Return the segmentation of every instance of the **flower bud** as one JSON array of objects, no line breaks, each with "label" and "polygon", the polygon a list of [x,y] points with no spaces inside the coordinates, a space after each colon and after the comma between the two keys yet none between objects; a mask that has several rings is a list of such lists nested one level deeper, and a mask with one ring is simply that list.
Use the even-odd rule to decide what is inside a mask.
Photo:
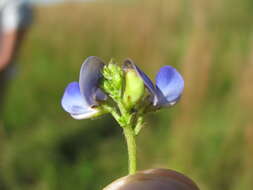
[{"label": "flower bud", "polygon": [[136,173],[137,174],[127,176],[119,179],[115,181],[108,186],[103,189],[104,190],[199,190],[199,189],[195,183],[190,179],[184,175],[172,170],[164,169],[151,169],[153,170],[148,170]]},{"label": "flower bud", "polygon": [[124,93],[123,100],[125,104],[129,109],[133,107],[143,96],[144,92],[144,85],[143,81],[137,74],[134,69],[128,69],[126,70],[125,81],[125,89]]},{"label": "flower bud", "polygon": [[117,65],[112,59],[109,64],[105,65],[102,71],[103,79],[100,86],[108,95],[114,99],[121,99],[122,95],[122,90],[123,76],[123,72],[122,68]]}]

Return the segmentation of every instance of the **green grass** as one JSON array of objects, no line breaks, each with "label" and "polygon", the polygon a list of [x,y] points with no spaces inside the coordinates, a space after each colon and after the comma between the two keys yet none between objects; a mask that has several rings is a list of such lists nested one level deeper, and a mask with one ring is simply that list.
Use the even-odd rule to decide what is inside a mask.
[{"label": "green grass", "polygon": [[225,0],[219,1],[183,0],[179,1],[173,0],[147,0],[128,3],[86,3],[82,5],[70,4],[37,8],[36,20],[24,44],[19,61],[19,73],[11,83],[4,116],[5,136],[1,136],[0,159],[1,163],[0,188],[8,190],[100,189],[113,180],[127,173],[127,153],[121,130],[109,115],[95,120],[74,121],[60,106],[60,100],[67,83],[77,80],[81,63],[87,56],[96,55],[107,61],[113,56],[119,62],[128,57],[133,59],[145,72],[154,77],[162,65],[169,64],[177,68],[184,77],[186,85],[182,99],[175,107],[148,115],[146,128],[138,138],[139,151],[138,149],[139,169],[162,167],[174,169],[183,172],[195,180],[202,190],[225,190],[252,190],[253,167],[252,160],[253,155],[252,118],[253,94],[252,84],[253,78],[252,54],[253,48],[252,44],[253,30],[252,26],[253,4],[251,0]]}]

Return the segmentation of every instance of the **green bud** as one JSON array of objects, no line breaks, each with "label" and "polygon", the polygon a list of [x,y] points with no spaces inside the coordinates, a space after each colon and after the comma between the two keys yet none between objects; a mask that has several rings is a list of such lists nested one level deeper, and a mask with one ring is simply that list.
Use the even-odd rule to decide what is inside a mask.
[{"label": "green bud", "polygon": [[104,66],[104,68],[102,72],[103,77],[102,86],[101,86],[104,91],[111,97],[115,100],[118,100],[122,98],[122,91],[123,75],[123,71],[121,67],[119,65],[115,64],[113,60],[111,60],[108,64]]},{"label": "green bud", "polygon": [[126,71],[125,82],[125,89],[124,93],[123,100],[126,106],[130,109],[143,97],[144,91],[144,83],[143,81],[137,74],[133,69],[129,69]]}]

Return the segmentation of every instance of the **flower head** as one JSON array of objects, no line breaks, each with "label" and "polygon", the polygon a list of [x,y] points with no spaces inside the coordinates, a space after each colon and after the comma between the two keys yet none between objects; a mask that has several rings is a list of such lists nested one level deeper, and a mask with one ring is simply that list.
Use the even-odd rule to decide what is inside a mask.
[{"label": "flower head", "polygon": [[[68,85],[64,93],[61,104],[65,111],[67,111],[74,119],[84,119],[94,117],[103,113],[109,112],[115,115],[113,116],[119,115],[119,120],[124,125],[131,120],[132,116],[142,117],[147,111],[153,110],[174,105],[180,98],[184,87],[184,81],[181,75],[177,71],[176,69],[170,66],[165,66],[161,68],[156,77],[156,83],[154,84],[145,73],[130,60],[126,60],[123,65],[123,67],[120,66],[112,60],[107,64],[97,57],[91,56],[86,59],[82,65],[80,71],[79,82],[73,82]],[[148,95],[144,93],[144,85],[149,92]]]},{"label": "flower head", "polygon": [[86,59],[82,65],[80,72],[79,82],[73,82],[69,84],[65,90],[61,103],[64,110],[68,112],[73,118],[77,119],[81,119],[90,118],[98,115],[101,111],[98,106],[99,106],[98,101],[105,100],[107,97],[105,93],[99,88],[99,81],[102,76],[101,71],[104,66],[104,62],[100,59],[96,57],[92,56]]},{"label": "flower head", "polygon": [[138,75],[143,81],[146,87],[150,93],[151,97],[150,101],[155,108],[165,107],[174,105],[180,98],[184,88],[184,81],[182,77],[178,71],[174,68],[170,66],[165,66],[161,68],[156,77],[156,82],[154,85],[153,83],[149,77],[138,67],[133,63],[133,61],[129,59],[125,61],[124,66],[126,68],[131,68],[135,70]]}]

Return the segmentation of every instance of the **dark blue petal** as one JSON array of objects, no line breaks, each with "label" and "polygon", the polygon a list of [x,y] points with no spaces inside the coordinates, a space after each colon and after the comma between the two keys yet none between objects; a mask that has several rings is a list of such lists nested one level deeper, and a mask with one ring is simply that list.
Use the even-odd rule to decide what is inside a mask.
[{"label": "dark blue petal", "polygon": [[[96,100],[96,94],[99,84],[99,80],[102,76],[101,71],[104,66],[104,62],[100,59],[98,57],[92,56],[86,59],[82,65],[80,73],[79,83],[80,87],[80,91],[83,97],[89,106],[90,105],[91,107],[95,106],[99,105],[98,104]],[[106,96],[105,93],[103,96]],[[103,93],[102,91],[100,92]],[[101,94],[99,95],[102,96]]]},{"label": "dark blue petal", "polygon": [[95,99],[98,101],[104,101],[108,98],[106,94],[99,88],[98,88],[95,93]]},{"label": "dark blue petal", "polygon": [[139,76],[140,77],[141,77],[146,87],[149,91],[151,94],[153,98],[153,100],[152,100],[154,105],[156,105],[158,100],[157,97],[157,91],[153,84],[153,83],[149,77],[137,66],[134,64],[132,60],[128,59],[126,60],[125,60],[124,64],[124,68],[126,69],[130,68],[134,69]]},{"label": "dark blue petal", "polygon": [[184,87],[184,81],[182,77],[178,71],[174,68],[170,66],[165,66],[163,67],[162,67],[156,77],[156,85],[158,89],[159,89],[161,93],[159,96],[159,104],[164,104],[166,101],[166,104],[174,104],[180,97],[183,91]]},{"label": "dark blue petal", "polygon": [[83,97],[80,92],[79,83],[77,82],[73,82],[69,84],[65,90],[61,103],[64,110],[71,114],[71,116],[75,118],[76,119],[82,119],[89,118],[96,114],[99,111],[91,108],[85,101]]}]

